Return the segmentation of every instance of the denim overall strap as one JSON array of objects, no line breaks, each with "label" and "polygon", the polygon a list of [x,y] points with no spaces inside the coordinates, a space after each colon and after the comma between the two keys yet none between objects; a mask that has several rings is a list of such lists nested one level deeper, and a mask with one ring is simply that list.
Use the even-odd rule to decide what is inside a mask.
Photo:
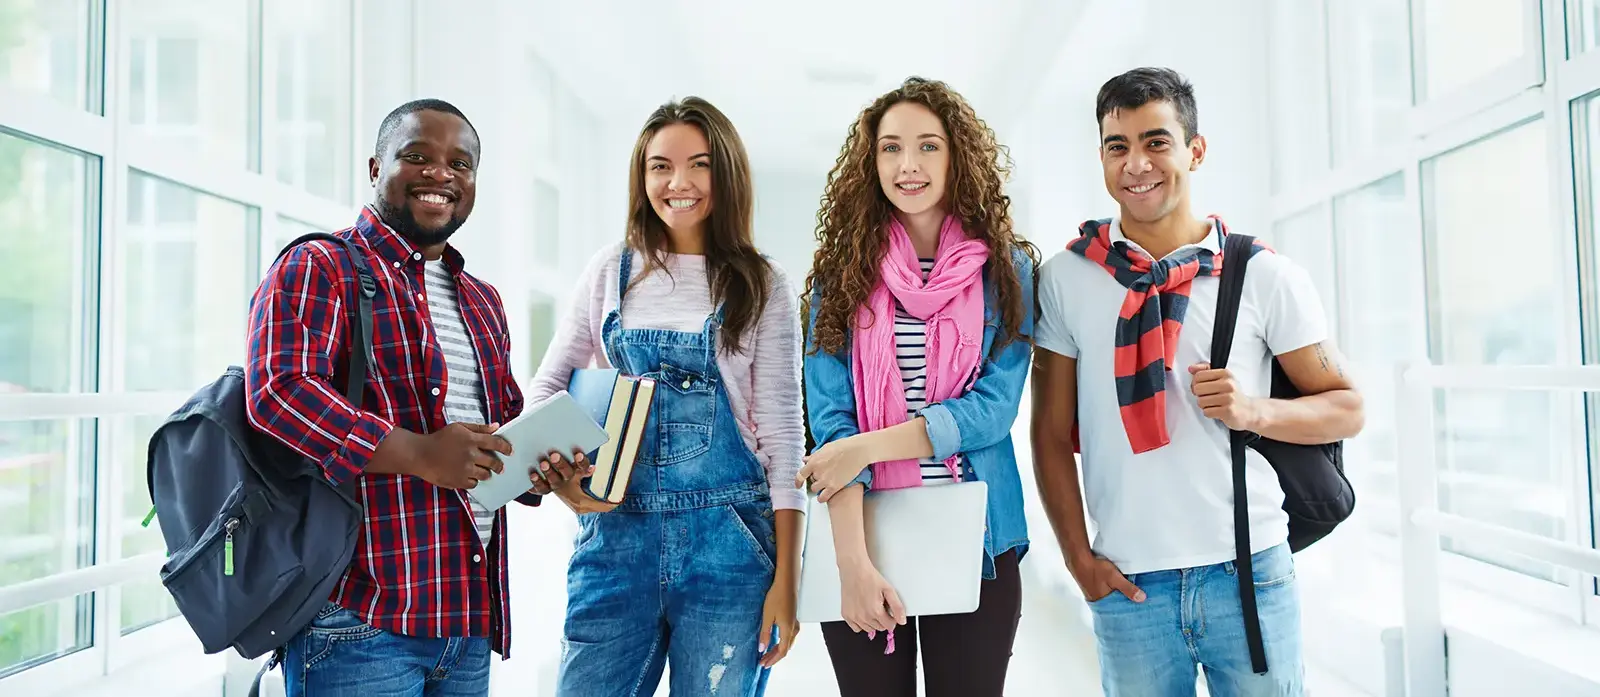
[{"label": "denim overall strap", "polygon": [[769,500],[771,492],[762,467],[742,438],[717,359],[717,349],[724,313],[721,306],[707,317],[698,332],[648,328],[622,328],[623,297],[632,279],[633,251],[624,248],[619,260],[617,306],[606,315],[601,338],[611,364],[626,374],[654,379],[656,386],[644,443],[627,494],[617,510],[639,512],[683,510]]}]

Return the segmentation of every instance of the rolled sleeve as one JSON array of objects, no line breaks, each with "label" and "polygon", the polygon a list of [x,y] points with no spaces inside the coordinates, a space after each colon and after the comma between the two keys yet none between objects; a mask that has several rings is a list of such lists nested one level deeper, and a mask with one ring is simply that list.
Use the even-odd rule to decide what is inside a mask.
[{"label": "rolled sleeve", "polygon": [[851,484],[861,484],[866,491],[871,491],[873,482],[873,471],[871,465],[867,465],[856,477]]},{"label": "rolled sleeve", "polygon": [[933,459],[943,461],[961,451],[962,441],[958,423],[954,416],[944,404],[934,404],[918,412],[925,420],[927,435],[933,448]]}]

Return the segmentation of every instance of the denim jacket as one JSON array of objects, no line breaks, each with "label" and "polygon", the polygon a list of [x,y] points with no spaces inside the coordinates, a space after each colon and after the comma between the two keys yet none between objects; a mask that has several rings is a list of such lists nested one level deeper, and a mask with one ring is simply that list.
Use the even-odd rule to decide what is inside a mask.
[{"label": "denim jacket", "polygon": [[[985,307],[982,351],[985,357],[979,376],[970,390],[961,396],[930,405],[921,411],[936,460],[958,453],[963,454],[963,480],[982,480],[988,485],[987,523],[985,533],[984,579],[995,578],[993,558],[1016,548],[1019,558],[1027,553],[1028,541],[1021,482],[1011,434],[1030,367],[1035,314],[1034,291],[1035,264],[1024,252],[1013,251],[1013,263],[1022,288],[1022,302],[1025,312],[1020,329],[1022,335],[996,351],[994,345],[1001,321],[995,288],[985,271]],[[852,380],[849,337],[839,353],[814,352],[815,342],[808,340],[804,358],[804,384],[808,423],[816,448],[859,433]],[[808,328],[814,328],[820,301],[815,293],[809,304]],[[855,480],[871,490],[872,468],[868,465]]]}]

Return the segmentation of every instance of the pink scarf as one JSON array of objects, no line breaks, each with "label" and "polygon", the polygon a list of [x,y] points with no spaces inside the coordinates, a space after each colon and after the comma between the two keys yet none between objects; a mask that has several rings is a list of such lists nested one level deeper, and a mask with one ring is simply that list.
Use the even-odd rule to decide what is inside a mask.
[{"label": "pink scarf", "polygon": [[[920,262],[904,226],[892,216],[887,228],[889,248],[881,263],[881,280],[860,310],[853,342],[852,374],[860,432],[878,431],[907,421],[904,385],[896,358],[894,328],[895,300],[912,316],[927,322],[927,401],[929,405],[964,394],[978,373],[983,327],[984,303],[982,274],[989,252],[983,241],[968,238],[956,216],[947,216],[941,228],[935,264],[925,284],[922,279]],[[921,467],[915,459],[873,463],[873,489],[891,489],[921,486]],[[957,477],[955,456],[945,461]]]}]

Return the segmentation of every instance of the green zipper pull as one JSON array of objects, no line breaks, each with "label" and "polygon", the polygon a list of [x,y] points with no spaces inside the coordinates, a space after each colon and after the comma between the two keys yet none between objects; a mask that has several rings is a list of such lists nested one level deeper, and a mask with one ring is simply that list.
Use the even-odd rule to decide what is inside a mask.
[{"label": "green zipper pull", "polygon": [[142,521],[140,526],[147,528],[156,515],[156,509],[154,505],[152,506]]},{"label": "green zipper pull", "polygon": [[226,533],[224,545],[224,572],[225,576],[230,576],[234,575],[234,550],[233,531],[238,527],[239,523],[237,518],[228,520],[225,526]]}]

